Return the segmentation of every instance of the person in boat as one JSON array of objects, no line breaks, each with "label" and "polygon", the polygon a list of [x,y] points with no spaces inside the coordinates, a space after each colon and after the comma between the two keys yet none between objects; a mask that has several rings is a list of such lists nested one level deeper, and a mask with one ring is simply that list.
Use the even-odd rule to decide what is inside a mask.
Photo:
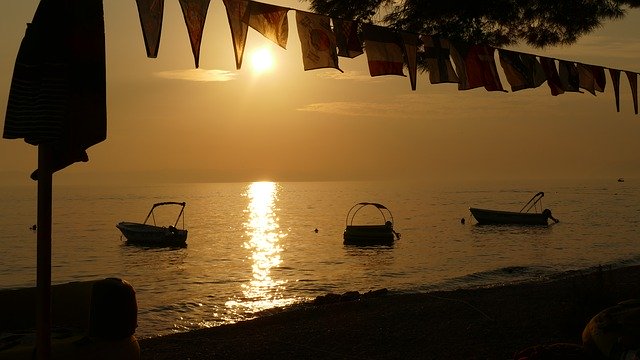
[{"label": "person in boat", "polygon": [[385,223],[385,226],[389,228],[391,228],[390,229],[396,237],[398,239],[400,239],[400,233],[396,232],[393,228],[393,225],[391,221],[389,220],[388,219]]},{"label": "person in boat", "polygon": [[559,220],[553,217],[550,209],[544,209],[542,213],[546,218],[550,219],[556,223],[560,222],[559,221]]}]

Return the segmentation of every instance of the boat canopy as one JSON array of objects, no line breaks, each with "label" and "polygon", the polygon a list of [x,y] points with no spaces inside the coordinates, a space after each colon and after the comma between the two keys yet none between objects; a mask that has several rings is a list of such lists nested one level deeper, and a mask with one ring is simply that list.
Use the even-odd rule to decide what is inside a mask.
[{"label": "boat canopy", "polygon": [[372,202],[361,202],[354,205],[349,211],[347,215],[346,221],[346,225],[353,225],[353,221],[357,213],[363,208],[371,206],[376,208],[380,213],[383,220],[382,223],[384,224],[389,220],[393,225],[393,216],[388,208],[381,204]]}]

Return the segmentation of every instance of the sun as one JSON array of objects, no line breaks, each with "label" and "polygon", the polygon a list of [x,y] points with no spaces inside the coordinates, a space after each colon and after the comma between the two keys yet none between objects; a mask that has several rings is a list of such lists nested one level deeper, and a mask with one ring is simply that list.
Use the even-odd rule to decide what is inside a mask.
[{"label": "sun", "polygon": [[270,50],[266,47],[262,47],[255,50],[251,55],[251,63],[253,72],[257,74],[268,72],[273,69],[274,65],[274,60],[273,55]]}]

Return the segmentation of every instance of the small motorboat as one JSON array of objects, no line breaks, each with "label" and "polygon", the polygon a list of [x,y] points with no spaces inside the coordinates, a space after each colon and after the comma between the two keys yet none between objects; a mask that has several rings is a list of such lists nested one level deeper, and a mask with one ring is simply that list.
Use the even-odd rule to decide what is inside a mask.
[{"label": "small motorboat", "polygon": [[530,199],[519,212],[511,211],[493,210],[470,207],[469,209],[473,217],[477,220],[478,224],[502,224],[525,225],[548,225],[548,218],[556,223],[560,221],[552,216],[551,210],[547,209],[538,212],[538,208],[542,208],[541,200],[545,192],[539,192]]},{"label": "small motorboat", "polygon": [[[184,212],[185,202],[161,202],[153,205],[146,218],[143,223],[125,222],[121,222],[116,225],[126,239],[127,243],[131,244],[149,246],[161,246],[182,247],[186,246],[186,241],[188,232],[184,227]],[[177,205],[181,207],[178,217],[173,225],[165,226],[160,226],[156,225],[154,211],[157,207],[166,205]],[[182,229],[177,228],[178,223],[182,217]],[[150,217],[153,221],[153,225],[147,223]]]},{"label": "small motorboat", "polygon": [[[388,208],[381,204],[368,202],[362,202],[354,205],[348,212],[346,220],[346,227],[343,235],[344,245],[392,245],[395,240],[400,238],[400,234],[395,231],[393,227],[393,216]],[[359,211],[367,207],[373,207],[378,210],[382,218],[381,224],[366,224],[354,225],[354,218]]]}]

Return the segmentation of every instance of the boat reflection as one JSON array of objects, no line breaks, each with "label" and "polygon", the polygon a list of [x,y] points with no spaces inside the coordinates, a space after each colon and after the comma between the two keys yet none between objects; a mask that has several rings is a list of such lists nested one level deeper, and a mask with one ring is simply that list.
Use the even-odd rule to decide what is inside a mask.
[{"label": "boat reflection", "polygon": [[246,211],[248,217],[244,224],[245,232],[248,239],[243,245],[249,252],[247,258],[251,264],[252,277],[248,283],[242,284],[243,298],[227,302],[227,307],[241,307],[237,312],[252,313],[293,303],[295,299],[287,299],[283,297],[286,281],[274,279],[272,275],[272,269],[278,267],[282,262],[281,256],[282,248],[279,243],[280,239],[287,236],[280,231],[276,209],[278,186],[275,182],[254,182],[249,185],[245,194],[249,201]]}]

